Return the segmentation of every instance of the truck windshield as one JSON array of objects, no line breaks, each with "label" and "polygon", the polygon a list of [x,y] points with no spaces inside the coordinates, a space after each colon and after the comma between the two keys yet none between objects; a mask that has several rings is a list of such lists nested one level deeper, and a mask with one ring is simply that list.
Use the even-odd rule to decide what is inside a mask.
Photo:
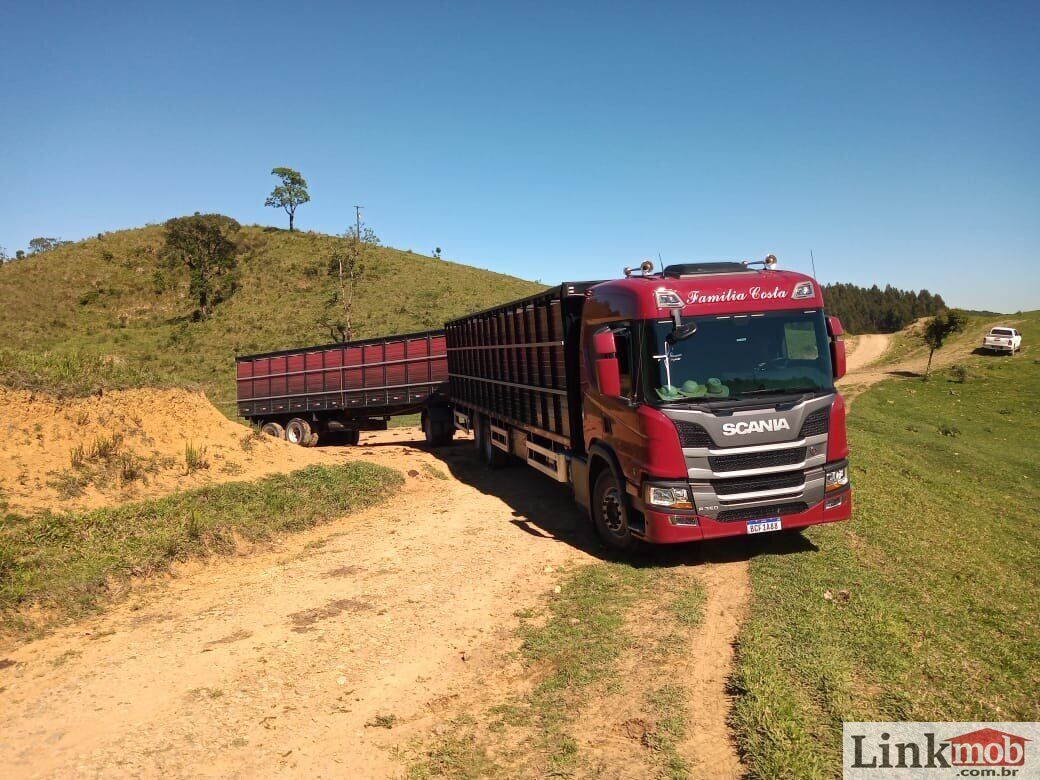
[{"label": "truck windshield", "polygon": [[833,390],[829,343],[823,310],[812,310],[683,319],[683,323],[697,322],[696,333],[670,344],[668,337],[674,326],[670,319],[648,323],[648,365],[646,394],[652,402],[706,401]]}]

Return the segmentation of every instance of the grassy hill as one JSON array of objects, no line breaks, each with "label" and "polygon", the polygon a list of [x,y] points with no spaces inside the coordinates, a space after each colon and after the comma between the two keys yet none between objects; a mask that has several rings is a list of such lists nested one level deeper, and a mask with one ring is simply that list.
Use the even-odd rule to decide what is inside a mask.
[{"label": "grassy hill", "polygon": [[[87,365],[132,366],[136,377],[163,384],[200,385],[223,412],[234,414],[233,359],[235,355],[331,341],[328,330],[321,325],[325,299],[333,281],[325,272],[336,237],[246,225],[241,232],[240,289],[205,322],[192,322],[186,275],[167,269],[161,260],[162,226],[152,226],[106,234],[71,244],[0,268],[0,329],[9,352],[0,356],[0,365],[20,370],[40,362],[36,355],[46,349],[60,354],[44,360],[48,373],[75,372],[83,360],[67,360],[69,352],[88,356]],[[357,294],[354,317],[356,338],[441,327],[444,320],[544,289],[541,284],[392,248],[373,247],[368,256],[369,272]]]},{"label": "grassy hill", "polygon": [[874,386],[857,399],[848,420],[855,507],[851,522],[808,530],[805,541],[769,539],[751,562],[752,610],[740,640],[740,658],[733,685],[738,697],[733,720],[752,778],[825,778],[839,775],[842,721],[1031,721],[1040,716],[1035,692],[1040,684],[1040,601],[1036,562],[1040,556],[1040,529],[1035,518],[1040,495],[1040,426],[1034,410],[1040,391],[1040,363],[1035,346],[1040,336],[1040,311],[1007,317],[1025,334],[1023,352],[1014,357],[969,353],[925,382],[918,377],[895,378]]}]

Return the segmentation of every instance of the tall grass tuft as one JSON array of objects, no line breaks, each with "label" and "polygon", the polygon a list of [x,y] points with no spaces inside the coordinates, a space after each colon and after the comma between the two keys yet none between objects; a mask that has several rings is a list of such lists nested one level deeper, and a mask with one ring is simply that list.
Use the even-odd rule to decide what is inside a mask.
[{"label": "tall grass tuft", "polygon": [[208,469],[210,464],[208,459],[205,445],[197,447],[190,442],[185,444],[185,465],[187,475],[199,470]]}]

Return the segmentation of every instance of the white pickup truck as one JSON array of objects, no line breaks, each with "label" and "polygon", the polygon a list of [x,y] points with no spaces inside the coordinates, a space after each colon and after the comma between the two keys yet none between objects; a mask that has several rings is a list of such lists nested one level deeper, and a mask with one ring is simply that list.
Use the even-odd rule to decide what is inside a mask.
[{"label": "white pickup truck", "polygon": [[982,348],[988,350],[1002,352],[1006,352],[1013,355],[1017,351],[1021,350],[1021,344],[1022,338],[1020,332],[1013,328],[1001,326],[991,328],[990,332],[984,337]]}]

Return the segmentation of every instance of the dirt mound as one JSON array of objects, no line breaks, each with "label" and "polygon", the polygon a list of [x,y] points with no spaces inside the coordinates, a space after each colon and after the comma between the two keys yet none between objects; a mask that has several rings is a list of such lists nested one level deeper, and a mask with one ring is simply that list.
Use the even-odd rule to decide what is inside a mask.
[{"label": "dirt mound", "polygon": [[41,394],[0,388],[0,402],[5,410],[0,426],[0,508],[18,512],[96,508],[208,484],[257,477],[329,460],[331,454],[305,449],[269,437],[256,435],[249,427],[228,420],[211,405],[203,394],[179,390],[135,389],[84,398],[63,399]]}]

